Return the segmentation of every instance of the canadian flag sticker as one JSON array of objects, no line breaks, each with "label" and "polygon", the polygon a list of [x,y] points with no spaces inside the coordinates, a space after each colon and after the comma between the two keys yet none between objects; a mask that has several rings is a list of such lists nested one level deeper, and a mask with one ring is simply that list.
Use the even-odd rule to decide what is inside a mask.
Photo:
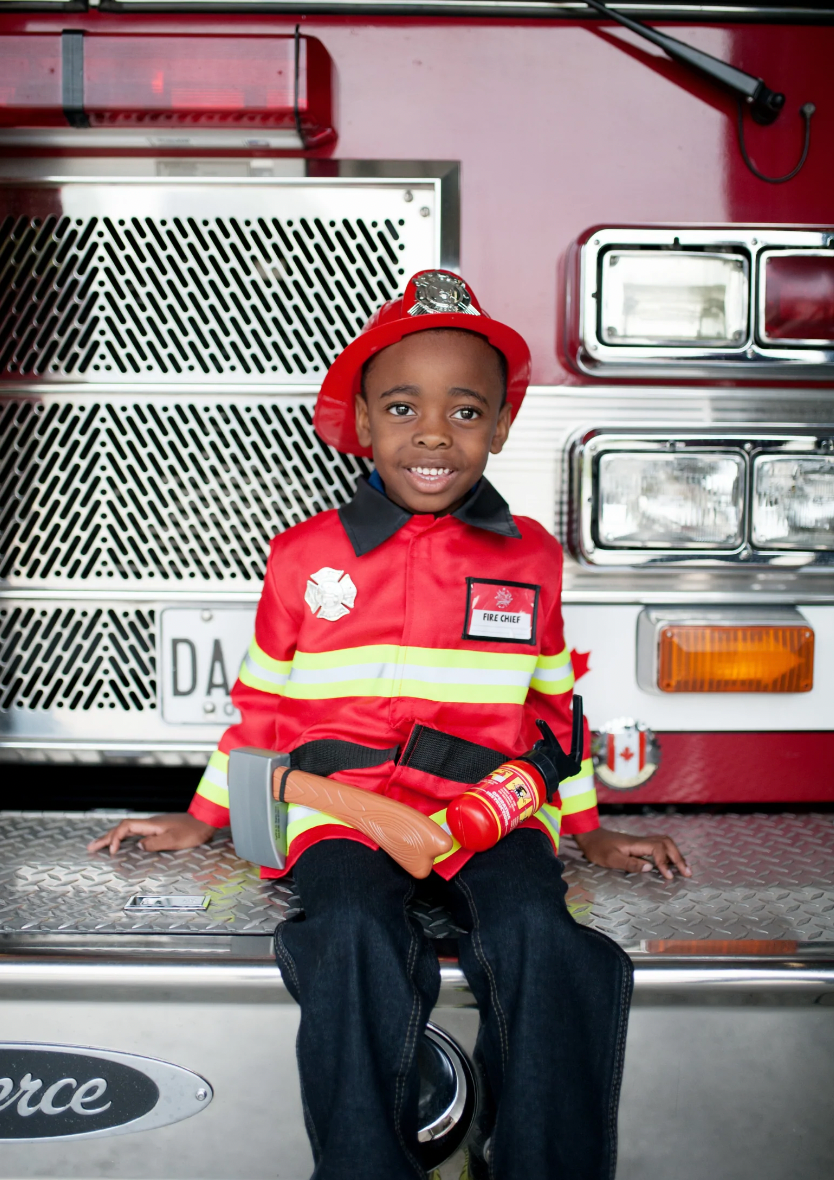
[{"label": "canadian flag sticker", "polygon": [[467,591],[466,620],[463,638],[533,644],[535,640],[537,607],[540,587],[535,585],[484,579],[467,578]]}]

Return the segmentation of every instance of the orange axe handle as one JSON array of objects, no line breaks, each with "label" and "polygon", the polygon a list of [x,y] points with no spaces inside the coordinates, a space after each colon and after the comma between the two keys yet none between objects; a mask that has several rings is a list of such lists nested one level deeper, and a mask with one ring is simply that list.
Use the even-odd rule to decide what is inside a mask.
[{"label": "orange axe handle", "polygon": [[[340,783],[334,780],[298,770],[293,770],[286,775],[283,794],[284,801],[299,804],[325,813],[358,829],[382,848],[410,874],[417,878],[425,878],[431,871],[436,857],[451,850],[453,842],[451,836],[435,822],[420,812],[402,803],[367,790]],[[279,767],[273,773],[273,796],[277,800],[286,769]]]}]

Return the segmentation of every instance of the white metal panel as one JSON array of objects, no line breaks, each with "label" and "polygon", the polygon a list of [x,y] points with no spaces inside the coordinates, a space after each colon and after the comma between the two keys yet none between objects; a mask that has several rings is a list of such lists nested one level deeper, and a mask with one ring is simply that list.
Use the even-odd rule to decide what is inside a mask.
[{"label": "white metal panel", "polygon": [[798,605],[798,609],[815,631],[814,688],[808,693],[786,694],[719,693],[713,694],[655,694],[641,690],[636,679],[636,643],[637,619],[642,609],[640,605],[598,604],[569,604],[564,607],[567,647],[590,653],[589,670],[578,682],[575,690],[583,695],[585,710],[592,728],[618,717],[633,716],[658,731],[809,731],[830,730],[834,725],[834,606]]}]

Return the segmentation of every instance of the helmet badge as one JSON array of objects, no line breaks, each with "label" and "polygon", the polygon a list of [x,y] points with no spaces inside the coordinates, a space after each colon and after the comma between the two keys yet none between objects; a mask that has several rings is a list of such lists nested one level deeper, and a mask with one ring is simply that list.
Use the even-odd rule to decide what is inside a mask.
[{"label": "helmet badge", "polygon": [[417,295],[415,303],[409,310],[408,314],[414,316],[418,315],[452,313],[478,316],[482,314],[472,305],[471,295],[464,281],[456,276],[436,271],[430,271],[416,276],[414,281]]}]

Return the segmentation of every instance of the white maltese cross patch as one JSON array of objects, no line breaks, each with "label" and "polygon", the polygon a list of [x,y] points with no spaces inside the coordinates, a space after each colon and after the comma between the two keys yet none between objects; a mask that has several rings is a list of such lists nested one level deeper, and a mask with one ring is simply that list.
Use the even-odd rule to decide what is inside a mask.
[{"label": "white maltese cross patch", "polygon": [[354,605],[357,589],[348,573],[329,567],[324,567],[309,577],[305,594],[305,601],[313,613],[317,618],[329,621],[335,621],[347,614]]}]

